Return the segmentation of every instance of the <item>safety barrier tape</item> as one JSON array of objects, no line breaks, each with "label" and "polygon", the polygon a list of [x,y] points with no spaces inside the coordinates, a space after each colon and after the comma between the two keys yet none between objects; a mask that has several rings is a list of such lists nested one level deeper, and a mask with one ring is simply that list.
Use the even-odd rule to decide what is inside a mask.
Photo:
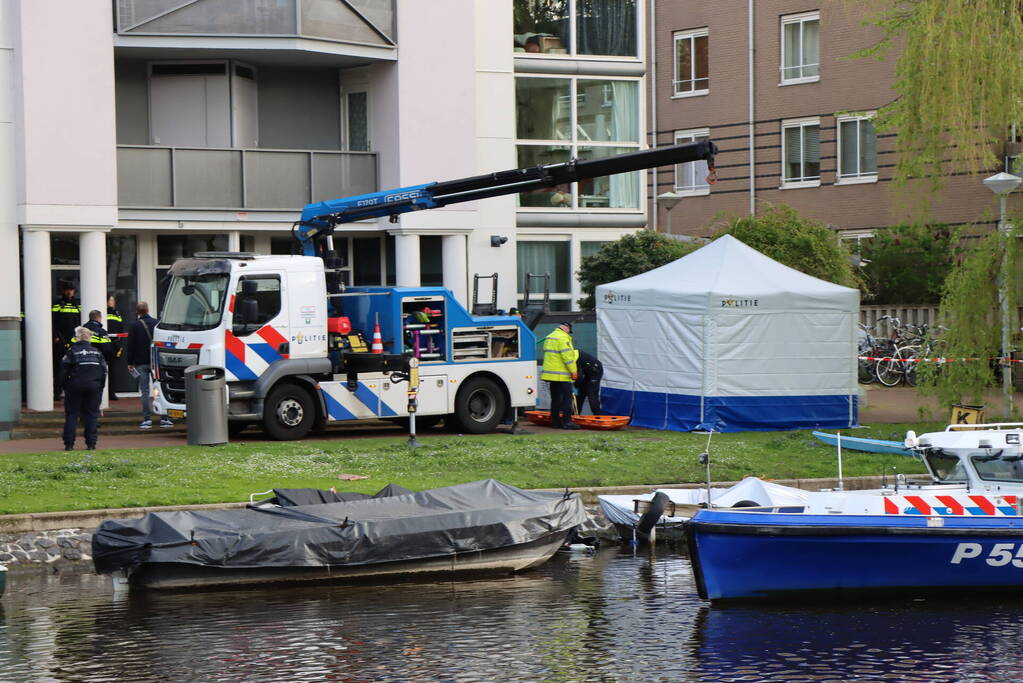
[{"label": "safety barrier tape", "polygon": [[1000,357],[990,357],[986,359],[978,358],[905,358],[857,356],[857,360],[884,361],[892,361],[921,363],[924,362],[945,363],[958,362],[979,361],[983,360],[1016,363],[1023,363],[1023,359],[1016,359]]}]

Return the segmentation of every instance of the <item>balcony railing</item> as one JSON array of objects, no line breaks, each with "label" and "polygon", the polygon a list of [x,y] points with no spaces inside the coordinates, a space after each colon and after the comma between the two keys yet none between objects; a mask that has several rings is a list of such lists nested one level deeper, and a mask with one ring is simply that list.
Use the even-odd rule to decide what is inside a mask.
[{"label": "balcony railing", "polygon": [[189,148],[121,145],[118,149],[118,198],[120,208],[251,209],[294,211],[309,203],[377,191],[376,157],[375,153],[298,150]]}]

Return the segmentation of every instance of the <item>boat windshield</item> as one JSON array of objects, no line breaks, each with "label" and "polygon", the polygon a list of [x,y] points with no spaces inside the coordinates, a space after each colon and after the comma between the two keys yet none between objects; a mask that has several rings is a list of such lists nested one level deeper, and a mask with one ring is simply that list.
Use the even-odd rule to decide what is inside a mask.
[{"label": "boat windshield", "polygon": [[161,329],[189,331],[211,329],[217,327],[221,321],[230,275],[225,273],[174,276],[169,284],[166,300],[159,325]]},{"label": "boat windshield", "polygon": [[941,483],[964,483],[968,480],[965,468],[957,453],[940,449],[930,449],[923,454],[923,459],[935,480]]},{"label": "boat windshield", "polygon": [[974,451],[970,453],[970,460],[979,477],[984,480],[1007,482],[1023,483],[1023,464],[1020,452],[1016,451],[988,450]]}]

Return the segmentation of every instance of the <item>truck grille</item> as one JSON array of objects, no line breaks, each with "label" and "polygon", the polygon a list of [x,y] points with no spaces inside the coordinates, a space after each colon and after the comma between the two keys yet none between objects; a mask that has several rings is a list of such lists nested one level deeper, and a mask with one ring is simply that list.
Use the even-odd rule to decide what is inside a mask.
[{"label": "truck grille", "polygon": [[198,363],[198,351],[182,351],[162,349],[157,352],[157,358],[161,389],[163,394],[170,403],[179,404],[185,404],[185,368]]}]

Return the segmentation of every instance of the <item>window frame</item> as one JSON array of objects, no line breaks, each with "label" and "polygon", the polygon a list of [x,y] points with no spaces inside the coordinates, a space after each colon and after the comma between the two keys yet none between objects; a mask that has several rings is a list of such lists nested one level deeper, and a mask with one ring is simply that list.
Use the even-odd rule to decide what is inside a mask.
[{"label": "window frame", "polygon": [[[836,115],[836,154],[835,185],[865,184],[878,182],[878,172],[875,164],[875,170],[871,173],[860,173],[856,175],[842,176],[842,124],[853,121],[874,120],[877,111]],[[859,165],[860,144],[859,135],[859,123],[857,129],[857,165]],[[877,138],[875,129],[875,162],[877,154]]]},{"label": "window frame", "polygon": [[[554,235],[520,234],[517,238],[517,243],[544,243],[563,244],[567,245],[566,262],[568,291],[554,291],[553,287],[556,274],[551,273],[552,287],[549,293],[549,301],[567,302],[569,311],[575,310],[574,306],[576,297],[574,293],[574,286],[578,284],[576,273],[577,268],[573,268],[574,260],[577,256],[577,249],[571,237],[566,235]],[[520,288],[525,282],[516,282],[516,302],[522,302],[525,293]],[[518,255],[516,251],[516,265],[518,262]],[[519,273],[516,269],[516,281]]]},{"label": "window frame", "polygon": [[[814,11],[780,16],[780,32],[779,53],[780,57],[779,70],[779,86],[795,85],[820,81],[820,11]],[[816,65],[818,69],[818,74],[811,76],[802,76],[794,78],[786,78],[785,71],[785,32],[787,25],[800,24],[800,51],[802,52],[804,24],[809,21],[818,21],[818,61]],[[809,65],[800,63],[799,68],[803,69]]]},{"label": "window frame", "polygon": [[569,19],[568,30],[569,46],[565,48],[564,53],[544,52],[513,52],[514,58],[539,59],[563,59],[594,60],[605,61],[610,59],[617,60],[645,61],[646,57],[643,31],[644,25],[643,19],[646,11],[646,0],[636,0],[636,24],[635,28],[636,36],[636,55],[598,55],[578,52],[579,38],[578,34],[577,5],[578,0],[568,0],[568,15]]},{"label": "window frame", "polygon": [[[570,159],[578,158],[581,148],[594,148],[621,149],[623,154],[643,150],[642,140],[646,137],[645,118],[642,114],[645,94],[643,78],[633,77],[556,74],[520,73],[515,78],[565,80],[569,81],[569,135],[567,139],[520,138],[516,135],[514,142],[517,156],[519,149],[525,147],[568,148]],[[636,139],[632,141],[607,141],[582,139],[579,134],[579,106],[586,103],[585,93],[578,93],[578,81],[635,82],[637,115],[636,126]],[[516,210],[520,212],[546,213],[551,211],[566,212],[644,213],[644,176],[637,170],[638,200],[636,207],[585,206],[580,202],[579,182],[570,183],[571,204],[563,209],[540,206],[522,206],[516,194]],[[602,100],[601,107],[606,107]]]},{"label": "window frame", "polygon": [[[821,183],[820,168],[816,178],[807,179],[803,173],[799,180],[786,180],[787,151],[786,146],[786,130],[792,128],[802,128],[815,125],[818,127],[818,154],[820,150],[820,117],[805,117],[803,118],[783,120],[781,124],[781,156],[780,162],[781,168],[781,178],[780,189],[792,189],[816,187],[820,187]],[[801,170],[806,161],[805,158],[801,157]],[[820,165],[820,157],[817,164]]]},{"label": "window frame", "polygon": [[[674,169],[673,190],[675,194],[683,196],[702,196],[709,195],[711,191],[710,183],[703,186],[696,185],[692,188],[686,188],[679,184],[679,172],[681,168],[690,164],[701,163],[698,161],[694,161],[675,164]],[[710,139],[710,128],[700,128],[698,129],[679,130],[674,132],[674,145],[683,144],[686,142],[696,142],[699,138]]]},{"label": "window frame", "polygon": [[[710,70],[709,61],[709,27],[682,30],[674,32],[672,36],[673,75],[672,88],[672,98],[682,98],[704,96],[709,94],[709,74]],[[680,81],[678,70],[679,58],[678,46],[682,40],[688,40],[690,44],[690,51],[693,56],[691,78],[687,80],[692,82],[694,86],[693,90],[685,91],[678,91],[678,85]],[[695,39],[701,37],[708,38],[708,58],[707,70],[708,76],[704,79],[696,79]],[[695,87],[697,80],[707,80],[707,87],[699,89]]]}]

